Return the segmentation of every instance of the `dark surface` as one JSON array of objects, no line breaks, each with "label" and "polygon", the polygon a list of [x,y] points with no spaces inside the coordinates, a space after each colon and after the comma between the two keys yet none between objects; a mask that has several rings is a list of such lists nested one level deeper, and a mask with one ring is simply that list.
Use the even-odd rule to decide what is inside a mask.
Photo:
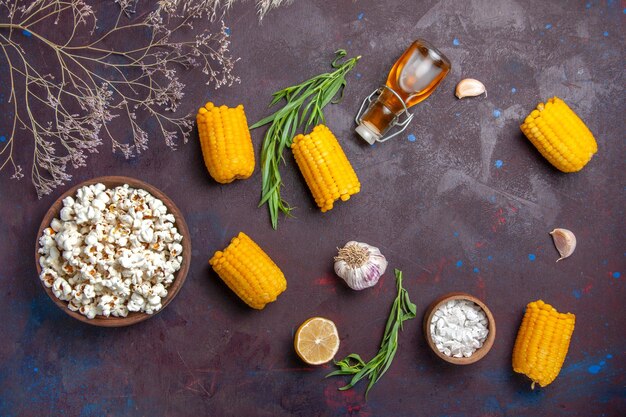
[{"label": "dark surface", "polygon": [[[362,183],[362,192],[324,215],[316,209],[289,153],[286,157],[284,196],[297,208],[292,219],[281,218],[278,231],[271,230],[265,208],[257,209],[261,178],[258,168],[251,179],[220,187],[205,171],[196,137],[176,152],[169,152],[161,142],[152,141],[150,150],[130,162],[109,153],[107,144],[86,168],[75,172],[73,183],[99,175],[126,175],[145,180],[167,193],[185,214],[192,236],[193,254],[190,274],[178,297],[157,317],[129,328],[101,329],[83,324],[62,313],[44,293],[36,275],[32,247],[39,221],[58,194],[38,200],[28,180],[17,182],[0,177],[0,335],[0,415],[5,416],[344,416],[617,416],[625,414],[624,231],[624,2],[570,1],[325,1],[296,0],[293,5],[273,11],[258,26],[251,2],[235,5],[226,18],[242,84],[216,91],[193,85],[184,100],[199,106],[209,99],[230,105],[244,103],[250,122],[265,115],[270,93],[326,70],[336,48],[347,48],[350,54],[364,56],[350,76],[343,103],[326,109],[328,125],[337,134]],[[382,82],[393,62],[416,36],[432,41],[450,58],[454,69],[431,98],[413,109],[417,116],[406,135],[380,146],[366,147],[353,133],[353,118],[363,97]],[[342,379],[322,379],[331,367],[308,368],[299,361],[292,348],[293,330],[308,317],[319,315],[335,320],[342,338],[339,357],[355,351],[369,359],[376,351],[395,291],[392,268],[404,270],[405,284],[421,315],[405,327],[394,364],[365,401],[363,384],[341,393]],[[421,317],[430,301],[449,291],[465,291],[480,297],[493,312],[499,331],[491,352],[481,361],[465,368],[446,364],[429,352],[421,331]],[[511,371],[511,349],[526,303],[540,298],[578,316],[571,347],[560,376],[547,388],[531,391],[529,381]],[[564,99],[588,125],[598,139],[599,153],[581,173],[564,175],[549,166],[521,135],[518,125],[530,108],[555,94]],[[240,231],[245,231],[270,254],[288,278],[288,290],[262,312],[247,309],[209,270],[207,259]],[[357,293],[346,288],[331,272],[335,248],[354,238],[378,246],[390,261],[390,270],[375,288]],[[580,243],[572,258],[559,262],[548,233],[556,226],[574,230]],[[453,94],[455,83],[466,76],[484,81],[489,97],[458,101]],[[252,136],[258,151],[263,131],[255,130]],[[8,117],[0,116],[0,129],[8,130]],[[6,100],[7,82],[3,75],[1,87]]]}]

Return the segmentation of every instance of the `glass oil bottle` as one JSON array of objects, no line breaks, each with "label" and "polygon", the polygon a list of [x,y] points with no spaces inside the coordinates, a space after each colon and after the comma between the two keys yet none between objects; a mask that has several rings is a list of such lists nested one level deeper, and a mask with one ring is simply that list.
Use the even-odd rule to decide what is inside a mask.
[{"label": "glass oil bottle", "polygon": [[[408,112],[408,108],[426,99],[446,76],[452,67],[445,55],[424,40],[418,39],[410,46],[394,64],[389,74],[385,85],[368,96],[363,102],[355,120],[357,124],[356,132],[369,143],[383,142],[400,133],[406,128],[414,116]],[[399,126],[401,129],[385,137],[385,134],[394,126]],[[404,114],[404,120],[399,121],[399,117]],[[374,96],[378,93],[378,98],[374,101]],[[369,104],[364,114],[363,108]]]}]

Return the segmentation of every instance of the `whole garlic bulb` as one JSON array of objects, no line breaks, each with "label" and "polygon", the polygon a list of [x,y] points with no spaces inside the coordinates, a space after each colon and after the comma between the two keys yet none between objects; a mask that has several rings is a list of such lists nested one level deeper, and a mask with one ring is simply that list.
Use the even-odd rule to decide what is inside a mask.
[{"label": "whole garlic bulb", "polygon": [[364,243],[353,241],[349,241],[343,248],[339,249],[338,256],[335,257],[334,269],[337,275],[346,281],[347,285],[354,290],[360,290],[374,286],[379,280],[384,273],[388,264],[387,260],[381,253],[379,249]]}]

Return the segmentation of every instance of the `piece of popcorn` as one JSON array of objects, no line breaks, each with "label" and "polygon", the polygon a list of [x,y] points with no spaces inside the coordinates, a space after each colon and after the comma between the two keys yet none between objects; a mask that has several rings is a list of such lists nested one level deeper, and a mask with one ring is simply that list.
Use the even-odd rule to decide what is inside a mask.
[{"label": "piece of popcorn", "polygon": [[88,317],[89,319],[93,319],[96,315],[98,310],[96,305],[94,304],[86,304],[88,305],[83,305],[79,308],[79,312],[84,315]]},{"label": "piece of popcorn", "polygon": [[127,305],[128,310],[131,311],[140,311],[145,304],[145,300],[142,296],[135,292],[130,296],[130,300]]},{"label": "piece of popcorn", "polygon": [[48,268],[44,268],[40,274],[40,278],[46,287],[51,288],[55,282],[58,278],[58,274],[55,270]]},{"label": "piece of popcorn", "polygon": [[148,303],[147,302],[144,306],[143,311],[144,312],[147,314],[153,314],[160,310],[162,306],[160,303],[155,305]]},{"label": "piece of popcorn", "polygon": [[129,312],[128,308],[125,304],[119,303],[120,304],[116,304],[114,308],[113,307],[112,315],[118,317],[127,317]]},{"label": "piece of popcorn", "polygon": [[154,231],[153,222],[149,220],[144,220],[141,224],[139,234],[139,241],[147,243],[152,243],[154,239]]},{"label": "piece of popcorn", "polygon": [[154,295],[150,297],[147,300],[150,305],[154,306],[161,305],[161,297],[157,295]]},{"label": "piece of popcorn", "polygon": [[104,211],[106,204],[105,202],[99,199],[94,199],[92,202],[92,208],[97,211],[100,212]]},{"label": "piece of popcorn", "polygon": [[166,274],[163,280],[161,281],[165,284],[169,285],[173,282],[175,278],[174,274],[170,273],[171,274]]},{"label": "piece of popcorn", "polygon": [[63,207],[60,211],[60,219],[63,221],[68,221],[72,220],[74,212],[74,211],[72,207]]},{"label": "piece of popcorn", "polygon": [[170,252],[170,254],[174,257],[175,257],[181,254],[183,249],[182,247],[183,246],[178,243],[168,244],[168,248]]},{"label": "piece of popcorn", "polygon": [[70,196],[67,197],[62,200],[64,207],[72,207],[75,203],[74,199]]},{"label": "piece of popcorn", "polygon": [[68,301],[72,298],[68,297],[72,294],[72,288],[68,282],[64,278],[58,277],[54,282],[52,286],[52,290],[55,296],[61,300]]},{"label": "piece of popcorn", "polygon": [[165,287],[162,283],[156,283],[152,288],[152,290],[154,294],[159,296],[162,298],[166,297],[168,293],[167,289]]}]

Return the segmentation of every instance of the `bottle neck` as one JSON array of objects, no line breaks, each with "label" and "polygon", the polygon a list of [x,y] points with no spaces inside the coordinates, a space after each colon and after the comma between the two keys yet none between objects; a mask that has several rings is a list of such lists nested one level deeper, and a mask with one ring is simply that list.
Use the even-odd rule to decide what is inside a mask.
[{"label": "bottle neck", "polygon": [[403,97],[403,91],[398,92],[397,90],[395,93],[389,88],[384,88],[377,101],[381,102],[388,110],[397,116],[403,112],[405,108],[405,104],[403,100],[406,100],[406,97]]},{"label": "bottle neck", "polygon": [[405,107],[396,94],[386,88],[385,88],[376,100],[372,102],[364,114],[361,119],[361,123],[367,126],[381,137],[395,124],[398,117],[404,110]]}]

